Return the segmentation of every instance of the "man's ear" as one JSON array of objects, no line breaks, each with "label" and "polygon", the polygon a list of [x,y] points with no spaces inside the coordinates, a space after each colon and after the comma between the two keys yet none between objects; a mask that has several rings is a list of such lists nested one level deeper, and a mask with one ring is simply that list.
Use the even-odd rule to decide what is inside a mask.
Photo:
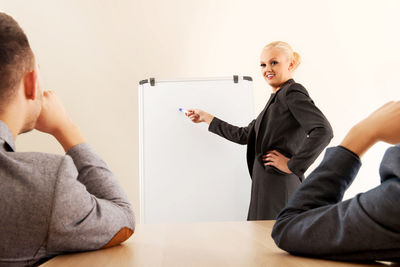
[{"label": "man's ear", "polygon": [[35,99],[37,95],[37,81],[38,75],[36,70],[31,70],[33,71],[26,72],[23,77],[23,81],[24,91],[26,99],[32,100],[36,100]]}]

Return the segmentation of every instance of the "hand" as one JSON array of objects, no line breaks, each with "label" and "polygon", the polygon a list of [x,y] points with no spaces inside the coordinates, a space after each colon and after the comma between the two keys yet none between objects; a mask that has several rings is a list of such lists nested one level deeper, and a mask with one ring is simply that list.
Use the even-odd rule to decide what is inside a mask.
[{"label": "hand", "polygon": [[61,102],[57,96],[54,91],[44,91],[42,99],[42,109],[39,117],[36,123],[35,128],[40,131],[53,135],[72,124],[72,122],[68,116]]},{"label": "hand", "polygon": [[288,167],[287,162],[288,164],[289,159],[276,150],[271,150],[273,151],[268,151],[267,154],[262,157],[265,166],[273,166],[284,172],[288,174],[290,174],[292,173]]},{"label": "hand", "polygon": [[400,101],[394,102],[393,101],[387,103],[371,114],[368,118],[361,122],[365,128],[370,130],[375,136],[378,141],[382,141],[391,144],[396,144],[400,142]]},{"label": "hand", "polygon": [[65,151],[69,150],[73,146],[85,142],[85,141],[78,127],[75,125],[67,114],[61,102],[55,93],[51,91],[44,91],[42,99],[42,109],[38,119],[36,122],[35,129],[53,135],[60,143],[63,147]]},{"label": "hand", "polygon": [[372,145],[379,141],[388,142],[386,143],[395,144],[400,143],[400,101],[396,102],[391,102],[387,103],[374,112],[364,120],[357,124],[351,129],[342,142],[341,145],[352,151],[361,157]]},{"label": "hand", "polygon": [[205,122],[208,124],[210,124],[214,117],[214,116],[202,110],[198,109],[190,109],[189,108],[188,113],[184,114],[191,119],[192,122],[196,123]]}]

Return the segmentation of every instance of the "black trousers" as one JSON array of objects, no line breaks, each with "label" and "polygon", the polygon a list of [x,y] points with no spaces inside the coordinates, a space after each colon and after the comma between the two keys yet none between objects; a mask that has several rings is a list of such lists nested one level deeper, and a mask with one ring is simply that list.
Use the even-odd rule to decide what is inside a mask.
[{"label": "black trousers", "polygon": [[252,179],[251,200],[248,215],[248,220],[275,220],[280,211],[285,207],[290,197],[296,190],[301,183],[300,178],[294,174],[287,174],[274,167],[269,166],[265,166],[258,160],[254,160]]}]

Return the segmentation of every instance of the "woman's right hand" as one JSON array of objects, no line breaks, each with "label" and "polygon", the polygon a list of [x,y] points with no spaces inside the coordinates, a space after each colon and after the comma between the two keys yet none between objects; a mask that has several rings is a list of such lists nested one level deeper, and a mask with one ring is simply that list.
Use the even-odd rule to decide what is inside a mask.
[{"label": "woman's right hand", "polygon": [[195,123],[205,122],[208,124],[210,124],[214,117],[214,116],[202,110],[198,109],[190,109],[187,111],[189,112],[184,114],[188,117],[189,117],[190,120]]}]

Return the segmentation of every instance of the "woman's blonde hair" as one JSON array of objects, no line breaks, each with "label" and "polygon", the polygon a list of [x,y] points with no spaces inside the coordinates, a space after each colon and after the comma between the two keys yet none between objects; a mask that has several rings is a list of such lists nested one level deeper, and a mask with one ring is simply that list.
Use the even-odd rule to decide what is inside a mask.
[{"label": "woman's blonde hair", "polygon": [[274,48],[278,48],[285,52],[288,57],[288,58],[291,62],[292,59],[294,62],[294,70],[300,65],[301,61],[301,57],[297,52],[293,51],[292,47],[287,43],[282,41],[274,41],[265,46],[264,49]]}]

